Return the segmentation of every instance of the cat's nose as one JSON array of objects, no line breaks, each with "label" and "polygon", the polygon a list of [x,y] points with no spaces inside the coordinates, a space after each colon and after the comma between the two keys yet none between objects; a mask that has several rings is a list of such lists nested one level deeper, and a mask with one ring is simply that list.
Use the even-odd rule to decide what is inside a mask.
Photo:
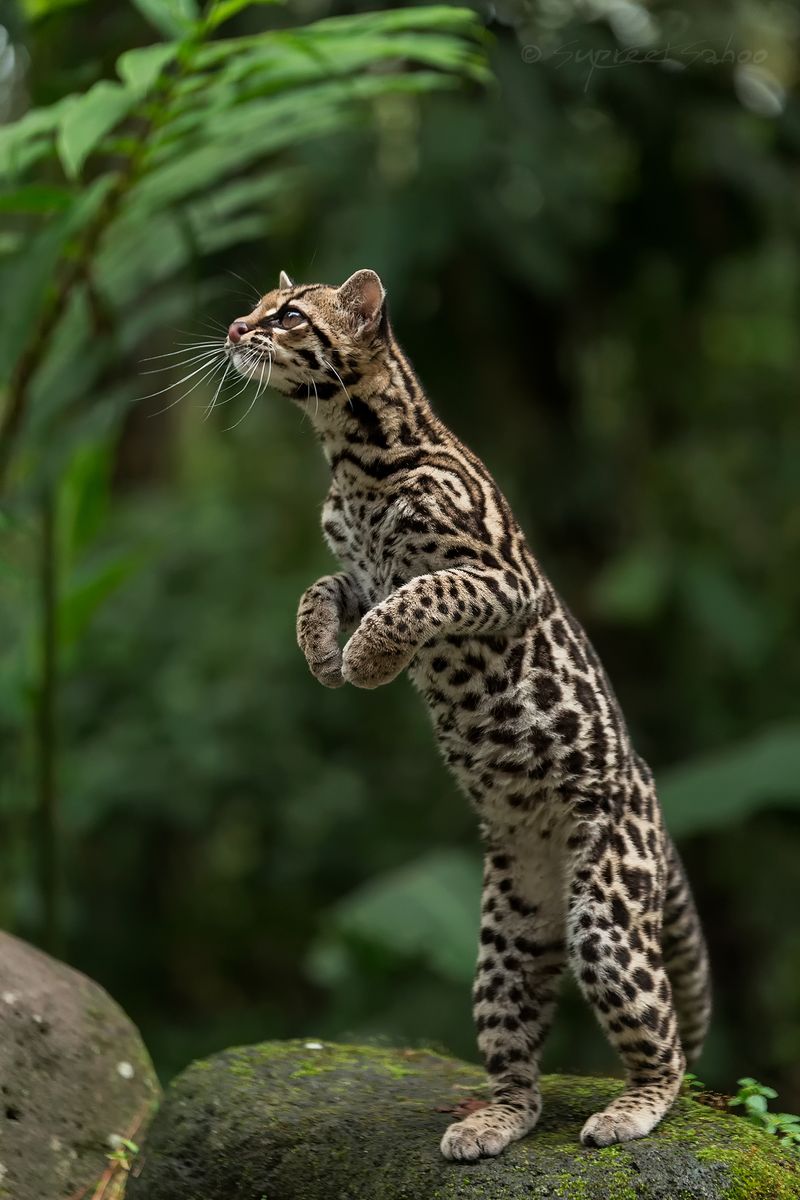
[{"label": "cat's nose", "polygon": [[235,321],[229,326],[228,333],[228,338],[232,344],[238,343],[241,339],[243,335],[249,332],[247,324],[242,321]]}]

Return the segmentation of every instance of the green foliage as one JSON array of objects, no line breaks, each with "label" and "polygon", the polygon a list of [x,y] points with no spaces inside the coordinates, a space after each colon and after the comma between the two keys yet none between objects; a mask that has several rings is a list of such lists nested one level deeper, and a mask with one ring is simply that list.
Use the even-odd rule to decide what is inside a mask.
[{"label": "green foliage", "polygon": [[800,1116],[787,1113],[772,1113],[768,1112],[763,1115],[762,1123],[765,1131],[776,1136],[788,1147],[796,1151],[800,1151]]},{"label": "green foliage", "polygon": [[59,480],[57,504],[58,519],[58,550],[57,573],[62,582],[58,602],[58,621],[62,662],[67,665],[95,612],[129,577],[140,561],[132,551],[107,552],[93,557],[88,553],[104,522],[110,499],[110,482],[112,467],[112,451],[108,443],[82,445]]},{"label": "green foliage", "polygon": [[[0,379],[8,383],[7,408],[0,430],[0,467],[7,465],[21,435],[32,432],[31,449],[71,418],[65,410],[78,397],[36,387],[57,354],[59,375],[79,376],[95,407],[103,394],[102,373],[120,347],[110,335],[156,275],[162,283],[186,266],[197,245],[219,232],[218,200],[229,209],[225,239],[214,236],[215,251],[252,233],[252,224],[238,222],[228,188],[238,172],[288,153],[303,140],[333,135],[357,117],[359,108],[393,92],[417,93],[451,85],[458,78],[484,81],[487,76],[476,18],[466,10],[441,7],[333,18],[291,30],[274,29],[243,37],[217,37],[218,27],[248,6],[213,2],[201,16],[191,0],[139,0],[138,6],[170,41],[124,52],[117,59],[118,81],[101,79],[79,94],[69,94],[0,130],[0,165],[10,186],[1,199],[4,209],[26,215],[25,242],[0,261],[0,287],[8,298],[8,326],[0,352]],[[275,203],[275,171],[239,196],[239,204]],[[141,235],[149,222],[172,221],[175,251],[165,263],[162,236]],[[127,278],[118,256],[128,240],[135,241],[136,274]],[[38,228],[33,218],[57,207],[59,221]],[[76,308],[87,295],[90,301],[89,322],[79,321]],[[41,189],[59,173],[56,155],[64,176],[56,192]],[[146,308],[140,314],[138,338],[149,332]],[[58,343],[59,326],[72,324],[66,346]]]},{"label": "green foliage", "polygon": [[751,1077],[745,1077],[738,1080],[738,1091],[728,1102],[730,1108],[742,1107],[748,1120],[766,1131],[778,1137],[789,1149],[800,1150],[800,1116],[787,1113],[775,1113],[768,1111],[768,1101],[776,1099],[778,1094],[775,1089],[761,1084]]},{"label": "green foliage", "polygon": [[671,829],[679,836],[712,830],[749,817],[761,810],[778,804],[793,806],[800,802],[797,780],[800,776],[800,724],[788,724],[771,728],[750,739],[744,739],[737,745],[684,764],[666,773],[660,783],[661,796]]},{"label": "green foliage", "polygon": [[76,6],[85,2],[85,0],[22,0],[22,6],[29,19],[34,20],[51,15],[61,9]]},{"label": "green foliage", "polygon": [[469,984],[473,974],[475,958],[475,925],[479,904],[481,866],[474,856],[458,850],[425,855],[408,866],[373,879],[328,911],[329,933],[312,951],[309,966],[313,977],[324,983],[335,985],[352,972],[354,964],[348,960],[348,946],[356,949],[360,944],[379,949],[397,958],[419,959],[444,978]]},{"label": "green foliage", "polygon": [[[134,4],[162,35],[172,38],[182,38],[191,34],[192,30],[200,18],[200,11],[196,0],[133,0]],[[219,3],[210,7],[219,9]]]},{"label": "green foliage", "polygon": [[739,1090],[728,1102],[730,1107],[743,1106],[748,1117],[760,1120],[767,1111],[768,1100],[777,1098],[777,1092],[772,1088],[761,1084],[751,1077],[744,1077],[738,1080]]}]

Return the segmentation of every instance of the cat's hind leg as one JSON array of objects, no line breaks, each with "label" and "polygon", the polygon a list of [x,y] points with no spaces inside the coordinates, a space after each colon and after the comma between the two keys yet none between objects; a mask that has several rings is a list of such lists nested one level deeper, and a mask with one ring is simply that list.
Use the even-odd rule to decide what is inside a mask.
[{"label": "cat's hind leg", "polygon": [[621,852],[620,840],[594,828],[590,834],[584,826],[582,847],[576,849],[569,900],[568,941],[570,960],[581,987],[625,1067],[627,1089],[603,1110],[589,1117],[581,1132],[581,1141],[588,1146],[602,1146],[646,1136],[666,1114],[679,1092],[685,1067],[670,984],[662,962],[661,934],[665,871],[656,857],[648,852],[645,840],[634,836],[630,852]]},{"label": "cat's hind leg", "polygon": [[557,987],[564,965],[563,925],[546,894],[535,897],[524,884],[519,867],[511,854],[496,852],[487,854],[484,879],[479,959],[473,992],[473,1007],[479,1046],[486,1065],[492,1097],[491,1103],[447,1128],[440,1147],[447,1159],[467,1161],[498,1154],[511,1142],[523,1137],[534,1127],[540,1115],[539,1062],[541,1048],[552,1019]]}]

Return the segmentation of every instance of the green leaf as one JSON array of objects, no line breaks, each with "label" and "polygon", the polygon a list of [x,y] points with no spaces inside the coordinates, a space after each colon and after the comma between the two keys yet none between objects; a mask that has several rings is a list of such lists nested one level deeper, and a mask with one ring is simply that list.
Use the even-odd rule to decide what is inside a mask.
[{"label": "green leaf", "polygon": [[0,193],[0,212],[15,213],[48,213],[65,210],[74,200],[74,194],[66,188],[49,185],[31,184],[16,189]]},{"label": "green leaf", "polygon": [[213,30],[226,21],[230,19],[242,10],[257,4],[262,5],[284,3],[284,0],[220,0],[211,11],[205,22],[206,29]]},{"label": "green leaf", "polygon": [[67,8],[75,7],[87,2],[87,0],[22,0],[22,7],[27,17],[33,21],[45,17],[54,12]]},{"label": "green leaf", "polygon": [[117,59],[116,70],[121,80],[142,96],[152,87],[169,61],[175,57],[176,47],[174,43],[154,43],[154,44],[125,52]]},{"label": "green leaf", "polygon": [[481,40],[486,40],[486,34],[476,14],[472,9],[442,5],[427,5],[416,8],[398,9],[379,12],[372,11],[349,16],[327,18],[314,23],[301,32],[317,32],[335,28],[343,32],[349,37],[371,35],[378,31],[393,32],[412,29],[471,36]]},{"label": "green leaf", "polygon": [[103,81],[97,83],[68,108],[58,128],[57,147],[66,174],[71,178],[77,177],[85,160],[102,138],[124,118],[138,99],[138,93],[133,89],[112,81]]},{"label": "green leaf", "polygon": [[105,135],[121,121],[154,84],[166,65],[175,56],[175,45],[157,43],[124,53],[117,61],[117,69],[122,82],[102,80],[81,95],[71,96],[47,109],[35,110],[0,133],[0,172],[4,165],[8,173],[23,170],[50,148],[50,141],[42,136],[55,130],[58,151],[66,174],[73,179],[78,175],[85,160]]},{"label": "green leaf", "polygon": [[94,615],[105,600],[131,576],[140,564],[139,558],[131,554],[114,558],[84,573],[67,588],[59,606],[59,641],[62,652],[67,653],[74,648]]},{"label": "green leaf", "polygon": [[47,107],[33,109],[14,122],[0,128],[0,177],[9,179],[18,177],[36,161],[53,150],[52,135],[63,120],[68,110],[76,102],[77,97],[70,95]]},{"label": "green leaf", "polygon": [[0,379],[7,378],[36,319],[37,314],[52,283],[59,259],[69,239],[93,218],[107,191],[111,180],[102,178],[74,197],[70,207],[53,219],[42,229],[24,241],[18,254],[4,263],[0,275]]},{"label": "green leaf", "polygon": [[232,139],[230,131],[231,116],[229,106],[218,113],[200,115],[202,138],[198,145],[186,146],[181,139],[167,140],[168,132],[159,149],[164,162],[138,185],[129,206],[137,206],[143,215],[177,203],[229,177],[249,164],[301,141],[333,134],[356,115],[356,104],[393,92],[418,93],[452,85],[451,76],[420,71],[407,75],[376,74],[329,82],[303,93],[302,103],[298,93],[289,93],[238,105],[236,109],[237,136]]},{"label": "green leaf", "polygon": [[134,5],[148,21],[164,35],[171,38],[182,38],[191,31],[200,14],[196,0],[132,0]]},{"label": "green leaf", "polygon": [[[759,735],[727,750],[704,756],[662,774],[660,778],[660,794],[670,829],[677,835],[685,835],[716,828],[734,825],[758,811],[776,804],[800,806],[800,725],[790,723],[769,728]],[[748,1079],[739,1082],[744,1087],[754,1082]]]},{"label": "green leaf", "polygon": [[112,468],[112,447],[107,441],[82,446],[74,456],[63,476],[58,495],[59,529],[62,570],[67,570],[81,550],[89,544],[102,525],[110,498],[110,480]]},{"label": "green leaf", "polygon": [[337,905],[332,912],[333,927],[340,936],[381,946],[399,955],[423,958],[439,974],[457,981],[468,981],[474,973],[476,928],[478,923],[481,869],[478,858],[460,850],[434,852],[405,867],[371,881]]}]

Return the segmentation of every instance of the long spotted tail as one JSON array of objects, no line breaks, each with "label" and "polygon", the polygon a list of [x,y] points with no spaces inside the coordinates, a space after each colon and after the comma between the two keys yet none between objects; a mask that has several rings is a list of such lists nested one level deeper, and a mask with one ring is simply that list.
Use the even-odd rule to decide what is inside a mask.
[{"label": "long spotted tail", "polygon": [[664,964],[671,983],[683,1049],[690,1067],[700,1055],[709,1025],[711,1010],[711,984],[707,948],[689,884],[677,851],[670,842],[667,853],[667,882],[662,937]]}]

